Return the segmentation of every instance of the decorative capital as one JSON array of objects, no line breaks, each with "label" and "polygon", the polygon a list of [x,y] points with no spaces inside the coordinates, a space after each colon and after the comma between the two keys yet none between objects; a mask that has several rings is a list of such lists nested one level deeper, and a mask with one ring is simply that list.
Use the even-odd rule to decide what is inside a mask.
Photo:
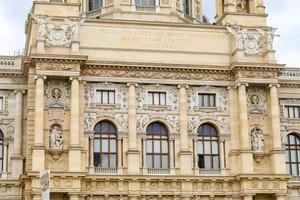
[{"label": "decorative capital", "polygon": [[127,83],[127,87],[134,86],[134,87],[138,87],[138,83]]},{"label": "decorative capital", "polygon": [[26,92],[26,90],[20,89],[16,89],[15,91],[14,89],[14,94],[21,93],[21,94],[25,94]]},{"label": "decorative capital", "polygon": [[269,84],[268,87],[270,88],[274,87],[279,88],[280,86],[280,84]]},{"label": "decorative capital", "polygon": [[242,82],[238,82],[235,87],[236,88],[242,86],[248,87],[250,85],[248,83]]},{"label": "decorative capital", "polygon": [[80,82],[82,79],[81,77],[70,77],[69,79],[70,81],[77,80]]},{"label": "decorative capital", "polygon": [[189,85],[178,85],[178,87],[179,89],[183,87],[183,88],[188,89],[189,87]]},{"label": "decorative capital", "polygon": [[37,75],[33,78],[35,78],[35,80],[41,79],[46,80],[47,78],[47,76],[43,75]]}]

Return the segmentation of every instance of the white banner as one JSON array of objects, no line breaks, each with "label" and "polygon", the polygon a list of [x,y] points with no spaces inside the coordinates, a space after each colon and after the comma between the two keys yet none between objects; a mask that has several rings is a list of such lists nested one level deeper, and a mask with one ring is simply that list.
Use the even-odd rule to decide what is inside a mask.
[{"label": "white banner", "polygon": [[40,173],[40,184],[42,196],[42,200],[50,200],[50,169],[48,170],[41,170]]}]

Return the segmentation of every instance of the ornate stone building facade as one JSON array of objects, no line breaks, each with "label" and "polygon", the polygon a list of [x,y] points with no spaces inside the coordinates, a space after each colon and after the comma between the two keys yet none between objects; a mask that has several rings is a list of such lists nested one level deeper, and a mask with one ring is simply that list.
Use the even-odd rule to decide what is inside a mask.
[{"label": "ornate stone building facade", "polygon": [[202,1],[198,0],[48,0],[35,0],[26,24],[26,47],[24,57],[0,57],[0,199],[41,200],[39,170],[51,168],[51,199],[90,200],[180,200],[269,200],[300,199],[300,69],[286,68],[275,60],[273,45],[276,29],[267,26],[265,8],[262,0],[216,0],[216,15],[214,24],[210,24],[202,8]]}]

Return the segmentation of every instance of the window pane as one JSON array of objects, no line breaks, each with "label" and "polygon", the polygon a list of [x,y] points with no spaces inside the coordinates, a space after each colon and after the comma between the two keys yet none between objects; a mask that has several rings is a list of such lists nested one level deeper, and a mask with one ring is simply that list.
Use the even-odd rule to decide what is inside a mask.
[{"label": "window pane", "polygon": [[203,102],[202,99],[203,95],[198,95],[199,101],[199,106],[203,106]]},{"label": "window pane", "polygon": [[211,154],[210,142],[206,141],[204,143],[204,150],[205,154]]},{"label": "window pane", "polygon": [[104,104],[108,104],[108,92],[107,91],[103,91],[102,93],[103,97],[102,102]]},{"label": "window pane", "polygon": [[205,169],[211,169],[212,168],[211,163],[211,156],[205,156],[204,159],[205,165]]},{"label": "window pane", "polygon": [[116,166],[116,161],[117,163],[116,159],[116,155],[115,154],[111,154],[113,155],[110,155],[110,166],[111,168],[115,168]]},{"label": "window pane", "polygon": [[0,110],[3,110],[4,109],[3,104],[3,97],[0,97]]},{"label": "window pane", "polygon": [[160,155],[154,155],[154,168],[161,168],[160,163]]},{"label": "window pane", "polygon": [[288,107],[285,106],[284,109],[284,117],[287,118],[288,118]]},{"label": "window pane", "polygon": [[293,107],[289,107],[289,118],[294,118],[293,109]]},{"label": "window pane", "polygon": [[198,167],[203,169],[205,167],[204,160],[204,156],[202,155],[198,155]]},{"label": "window pane", "polygon": [[102,167],[108,167],[108,155],[104,154],[102,154],[102,162],[101,163]]},{"label": "window pane", "polygon": [[297,176],[298,175],[297,168],[297,164],[292,164],[292,175]]},{"label": "window pane", "polygon": [[203,154],[203,143],[200,141],[198,141],[197,144],[197,153],[199,154]]},{"label": "window pane", "polygon": [[215,105],[215,95],[210,95],[210,107],[214,107]]},{"label": "window pane", "polygon": [[212,144],[212,154],[218,154],[218,143],[215,141],[213,141]]},{"label": "window pane", "polygon": [[102,103],[101,99],[102,95],[101,96],[101,91],[97,91],[96,94],[96,102],[98,103]]},{"label": "window pane", "polygon": [[109,123],[105,122],[102,122],[101,125],[101,130],[99,130],[103,133],[109,133]]},{"label": "window pane", "polygon": [[286,151],[285,154],[285,159],[288,163],[290,161],[289,152],[290,151]]},{"label": "window pane", "polygon": [[99,167],[100,163],[100,154],[98,153],[94,153],[94,165],[95,167]]},{"label": "window pane", "polygon": [[288,174],[291,174],[290,168],[290,164],[286,164],[286,170]]},{"label": "window pane", "polygon": [[219,160],[218,156],[213,156],[213,169],[219,169]]},{"label": "window pane", "polygon": [[96,139],[94,141],[94,152],[100,152],[100,140]]},{"label": "window pane", "polygon": [[151,155],[147,155],[146,158],[146,164],[147,168],[153,168],[152,161],[152,156]]},{"label": "window pane", "polygon": [[208,107],[209,105],[209,96],[208,95],[204,95],[204,107]]},{"label": "window pane", "polygon": [[3,163],[2,159],[1,161],[0,159],[0,173],[1,175],[3,168],[2,170]]},{"label": "window pane", "polygon": [[160,105],[166,105],[166,94],[165,93],[161,93],[160,96]]},{"label": "window pane", "polygon": [[158,140],[154,140],[154,153],[160,153],[161,152],[160,147],[160,141]]},{"label": "window pane", "polygon": [[168,153],[168,141],[164,140],[162,142],[162,153]]},{"label": "window pane", "polygon": [[150,93],[149,91],[148,96],[148,104],[153,104],[153,93]]},{"label": "window pane", "polygon": [[163,155],[162,158],[162,168],[169,168],[168,157],[167,155]]},{"label": "window pane", "polygon": [[291,160],[292,162],[296,162],[296,151],[294,150],[292,150],[290,151],[291,155]]},{"label": "window pane", "polygon": [[110,151],[111,153],[115,153],[116,151],[116,140],[112,139],[114,140],[110,140]]},{"label": "window pane", "polygon": [[110,104],[114,104],[115,102],[115,92],[114,91],[110,91],[109,94],[109,102]]},{"label": "window pane", "polygon": [[154,93],[154,105],[159,105],[159,94],[158,93]]},{"label": "window pane", "polygon": [[290,135],[289,139],[290,137],[290,144],[296,144],[296,140],[294,139],[296,139],[294,135]]},{"label": "window pane", "polygon": [[104,139],[102,141],[102,152],[108,152],[108,140]]},{"label": "window pane", "polygon": [[148,153],[152,153],[153,152],[152,147],[152,140],[147,140],[146,143],[146,152]]},{"label": "window pane", "polygon": [[294,107],[294,114],[295,118],[299,118],[299,107]]}]

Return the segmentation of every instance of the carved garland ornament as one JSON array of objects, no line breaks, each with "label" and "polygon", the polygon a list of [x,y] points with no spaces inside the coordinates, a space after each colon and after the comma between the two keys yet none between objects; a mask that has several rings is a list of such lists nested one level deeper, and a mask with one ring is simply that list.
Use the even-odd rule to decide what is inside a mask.
[{"label": "carved garland ornament", "polygon": [[92,131],[93,131],[93,125],[97,122],[99,118],[106,119],[104,118],[112,119],[116,119],[117,123],[118,121],[117,127],[118,127],[121,129],[117,131],[120,132],[127,133],[128,131],[128,118],[127,114],[122,114],[110,113],[106,113],[98,112],[96,113],[86,113],[86,116],[84,122],[84,130],[86,133]]},{"label": "carved garland ornament", "polygon": [[42,16],[33,16],[33,18],[36,22],[38,25],[38,40],[43,40],[45,41],[47,46],[68,46],[73,42],[78,42],[79,38],[78,39],[79,27],[80,23],[82,23],[82,20],[74,19],[66,19],[65,18],[64,23],[57,23],[51,22],[53,18],[52,17]]},{"label": "carved garland ornament", "polygon": [[70,102],[70,88],[68,83],[62,82],[49,82],[51,81],[47,82],[45,89],[45,106],[49,107],[50,108],[64,108],[69,106]]},{"label": "carved garland ornament", "polygon": [[266,91],[262,88],[248,88],[247,94],[248,110],[251,113],[264,113],[266,109]]},{"label": "carved garland ornament", "polygon": [[143,133],[146,129],[146,125],[147,125],[149,121],[156,120],[162,120],[167,121],[169,125],[171,125],[172,130],[170,131],[174,133],[179,132],[179,118],[177,115],[159,114],[152,114],[150,115],[141,115],[138,117],[137,124],[137,132]]}]

